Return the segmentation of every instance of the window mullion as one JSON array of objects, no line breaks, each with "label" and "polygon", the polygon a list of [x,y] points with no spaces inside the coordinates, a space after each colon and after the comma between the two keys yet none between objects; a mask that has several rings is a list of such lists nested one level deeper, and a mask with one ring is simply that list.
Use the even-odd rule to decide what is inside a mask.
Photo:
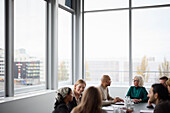
[{"label": "window mullion", "polygon": [[10,97],[14,96],[14,80],[13,71],[14,57],[14,53],[13,55],[14,51],[14,0],[5,0],[5,95],[6,97]]}]

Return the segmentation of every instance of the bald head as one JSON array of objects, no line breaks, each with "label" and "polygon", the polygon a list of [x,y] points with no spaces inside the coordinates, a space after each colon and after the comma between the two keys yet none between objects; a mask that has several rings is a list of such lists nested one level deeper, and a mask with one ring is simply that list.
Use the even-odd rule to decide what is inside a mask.
[{"label": "bald head", "polygon": [[101,77],[101,82],[103,82],[107,80],[111,80],[110,79],[109,75],[103,75],[102,79]]},{"label": "bald head", "polygon": [[104,87],[110,86],[111,82],[111,80],[109,76],[110,75],[103,75],[103,77],[101,79],[101,85]]}]

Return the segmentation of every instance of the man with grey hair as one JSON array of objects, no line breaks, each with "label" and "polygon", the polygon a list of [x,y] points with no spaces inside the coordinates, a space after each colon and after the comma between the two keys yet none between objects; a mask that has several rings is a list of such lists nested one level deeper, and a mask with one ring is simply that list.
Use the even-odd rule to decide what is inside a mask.
[{"label": "man with grey hair", "polygon": [[103,77],[101,79],[101,85],[98,87],[101,92],[102,98],[102,105],[107,105],[114,104],[114,103],[122,101],[123,103],[123,100],[122,99],[118,97],[114,98],[112,98],[109,94],[108,86],[112,85],[111,84],[111,80],[109,76],[107,75],[103,75]]}]

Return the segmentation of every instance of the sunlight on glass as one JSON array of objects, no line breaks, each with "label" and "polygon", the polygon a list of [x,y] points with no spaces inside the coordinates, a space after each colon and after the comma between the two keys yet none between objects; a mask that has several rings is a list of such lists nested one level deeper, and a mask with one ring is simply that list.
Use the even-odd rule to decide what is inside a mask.
[{"label": "sunlight on glass", "polygon": [[128,21],[128,11],[117,11],[113,12],[114,11],[110,12],[90,13],[85,14],[85,21],[84,26],[85,24],[85,30],[84,34],[85,38],[85,62],[86,80],[89,81],[95,82],[99,81],[100,83],[100,77],[104,74],[109,74],[111,77],[113,82],[115,82],[114,85],[119,84],[127,84],[124,82],[128,82],[129,76],[129,60],[128,62],[129,55],[128,26],[129,28]]},{"label": "sunlight on glass", "polygon": [[4,56],[4,0],[0,0],[0,95],[0,96],[4,95],[1,93],[2,90],[4,90],[4,73],[5,75],[4,71],[5,73],[4,64],[4,59],[5,61]]},{"label": "sunlight on glass", "polygon": [[126,6],[126,9],[129,5],[129,1],[127,0],[84,0],[84,9],[85,11],[94,10],[99,10],[108,9],[121,8],[125,8]]},{"label": "sunlight on glass", "polygon": [[20,88],[28,87],[37,85],[38,86],[42,86],[45,88],[45,37],[45,2],[41,0],[15,0],[14,3],[15,8],[14,11],[14,85],[15,89]]},{"label": "sunlight on glass", "polygon": [[132,0],[132,5],[133,7],[142,6],[156,5],[166,4],[169,4],[170,2],[170,0]]},{"label": "sunlight on glass", "polygon": [[60,83],[63,82],[71,82],[72,70],[72,63],[71,59],[72,55],[72,45],[71,47],[72,39],[72,35],[71,31],[72,27],[72,14],[59,8],[59,12],[58,17],[59,15],[58,24],[58,79]]},{"label": "sunlight on glass", "polygon": [[133,19],[132,17],[133,23],[132,29],[133,33],[132,40],[133,66],[134,75],[138,74],[143,76],[145,80],[146,84],[149,83],[153,83],[158,82],[158,78],[164,75],[170,77],[170,48],[170,44],[169,46],[170,38],[169,32],[170,26],[170,21],[169,23],[170,18],[169,13],[170,15],[170,8],[158,8],[156,9],[152,9],[134,10],[132,16],[133,14]]}]

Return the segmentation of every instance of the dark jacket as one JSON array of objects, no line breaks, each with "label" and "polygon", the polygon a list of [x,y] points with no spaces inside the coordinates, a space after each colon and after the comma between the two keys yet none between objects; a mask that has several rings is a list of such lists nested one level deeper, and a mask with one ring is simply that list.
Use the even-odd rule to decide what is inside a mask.
[{"label": "dark jacket", "polygon": [[160,100],[156,106],[154,110],[154,113],[170,113],[170,100]]},{"label": "dark jacket", "polygon": [[55,107],[53,112],[51,113],[70,113],[68,109],[68,108],[64,102],[61,103]]},{"label": "dark jacket", "polygon": [[[68,106],[69,113],[70,112],[71,112],[73,108],[77,106],[76,98],[74,96],[73,99],[71,102],[69,102],[67,106]],[[81,97],[80,100],[81,102]],[[82,95],[81,96],[82,98]]]}]

